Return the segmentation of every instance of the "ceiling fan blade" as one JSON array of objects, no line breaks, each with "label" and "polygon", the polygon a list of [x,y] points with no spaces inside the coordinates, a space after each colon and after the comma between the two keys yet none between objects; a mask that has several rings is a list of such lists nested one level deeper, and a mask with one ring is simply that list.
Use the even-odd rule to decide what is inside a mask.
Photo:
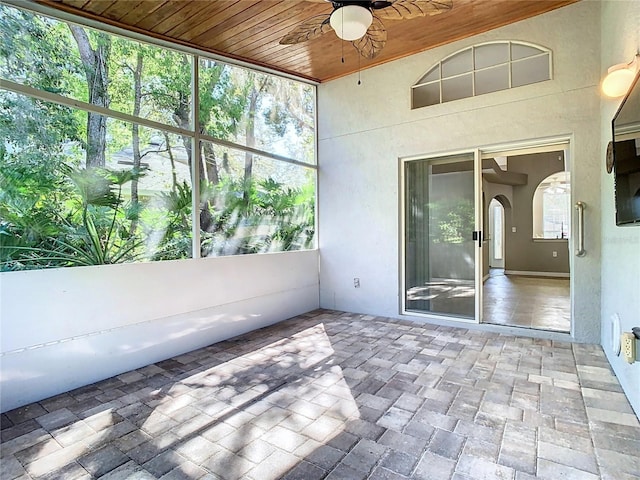
[{"label": "ceiling fan blade", "polygon": [[376,11],[376,15],[383,19],[394,20],[409,19],[426,16],[430,16],[442,13],[451,9],[453,5],[453,0],[397,0],[389,6]]},{"label": "ceiling fan blade", "polygon": [[316,16],[310,18],[298,25],[281,39],[279,43],[283,45],[288,45],[300,43],[313,39],[332,30],[329,22],[330,14],[325,14]]},{"label": "ceiling fan blade", "polygon": [[375,16],[371,25],[364,36],[361,38],[352,42],[357,51],[364,57],[370,59],[374,59],[380,52],[386,43],[387,37],[387,32],[380,19]]}]

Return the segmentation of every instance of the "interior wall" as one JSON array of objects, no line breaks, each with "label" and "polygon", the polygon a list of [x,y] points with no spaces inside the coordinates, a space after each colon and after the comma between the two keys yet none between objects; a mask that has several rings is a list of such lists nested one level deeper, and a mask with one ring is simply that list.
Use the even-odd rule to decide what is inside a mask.
[{"label": "interior wall", "polygon": [[[611,317],[616,312],[620,318],[622,331],[630,331],[632,327],[640,326],[640,241],[640,226],[616,227],[615,222],[614,195],[614,184],[612,175],[607,174],[604,168],[604,161],[607,143],[611,140],[611,121],[622,99],[607,99],[603,97],[601,104],[601,136],[602,140],[599,152],[602,196],[601,208],[602,222],[602,334],[603,348],[637,415],[640,416],[640,361],[630,365],[621,357],[613,354],[611,328]],[[602,42],[601,55],[602,61],[600,75],[604,76],[611,65],[630,62],[640,49],[640,2],[626,1],[603,1],[601,33]]]},{"label": "interior wall", "polygon": [[82,267],[0,273],[1,352],[0,357],[0,406],[4,411],[202,347],[319,308],[318,252],[307,251],[91,267]]},{"label": "interior wall", "polygon": [[[586,211],[587,257],[572,257],[574,321],[573,339],[598,343],[600,339],[600,265],[599,172],[601,165],[598,81],[600,73],[600,6],[599,2],[579,2],[546,14],[367,70],[362,71],[362,84],[358,86],[356,76],[349,76],[320,85],[318,89],[319,137],[319,209],[321,261],[320,304],[324,307],[400,318],[399,158],[448,152],[485,146],[565,135],[572,140],[571,164],[574,200],[581,200],[594,207]],[[553,50],[554,80],[415,110],[410,110],[410,87],[439,60],[465,47],[487,41],[512,39],[540,44]],[[354,288],[353,277],[360,278],[360,288]],[[340,62],[339,51],[334,60]]]},{"label": "interior wall", "polygon": [[[545,152],[509,157],[509,171],[527,174],[527,184],[513,187],[512,207],[513,211],[512,221],[505,234],[506,253],[505,258],[505,273],[544,273],[569,275],[569,252],[567,240],[552,241],[544,240],[533,241],[533,212],[532,205],[534,193],[540,183],[551,174],[564,170],[564,156],[562,152]],[[556,252],[555,258],[552,252]],[[515,227],[516,231],[511,230]]]}]

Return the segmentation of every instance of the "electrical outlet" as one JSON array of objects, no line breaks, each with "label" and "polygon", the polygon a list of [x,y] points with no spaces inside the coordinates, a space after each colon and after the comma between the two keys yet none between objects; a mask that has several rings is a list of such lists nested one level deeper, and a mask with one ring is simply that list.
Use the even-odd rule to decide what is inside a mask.
[{"label": "electrical outlet", "polygon": [[631,332],[625,332],[620,336],[621,344],[621,351],[625,359],[629,364],[634,363],[636,356],[636,340],[635,335]]},{"label": "electrical outlet", "polygon": [[553,251],[552,253],[552,257],[557,258],[558,254],[558,252],[557,251]]},{"label": "electrical outlet", "polygon": [[513,226],[512,227],[512,233],[516,233],[517,231],[517,227]]},{"label": "electrical outlet", "polygon": [[356,277],[356,278],[353,279],[354,287],[355,288],[360,288],[360,279]]}]

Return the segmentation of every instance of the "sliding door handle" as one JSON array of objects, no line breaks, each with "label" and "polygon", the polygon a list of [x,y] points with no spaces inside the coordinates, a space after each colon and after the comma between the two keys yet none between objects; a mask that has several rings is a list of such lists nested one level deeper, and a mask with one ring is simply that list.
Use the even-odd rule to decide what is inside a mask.
[{"label": "sliding door handle", "polygon": [[472,235],[472,239],[475,241],[478,241],[478,247],[482,248],[483,236],[483,232],[481,231],[473,231]]},{"label": "sliding door handle", "polygon": [[578,239],[578,246],[576,252],[576,256],[581,257],[586,256],[586,251],[584,247],[584,209],[586,208],[586,204],[584,202],[578,201],[575,206],[578,213],[577,217],[578,231],[577,237]]}]

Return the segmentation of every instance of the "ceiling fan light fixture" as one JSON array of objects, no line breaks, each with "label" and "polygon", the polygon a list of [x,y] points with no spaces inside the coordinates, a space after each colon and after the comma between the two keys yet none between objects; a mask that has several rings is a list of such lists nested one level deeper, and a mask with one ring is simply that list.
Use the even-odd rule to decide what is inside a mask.
[{"label": "ceiling fan light fixture", "polygon": [[356,5],[345,5],[333,11],[330,18],[330,24],[337,36],[343,40],[352,41],[362,38],[366,33],[373,20],[373,16],[370,10],[362,6]]}]

